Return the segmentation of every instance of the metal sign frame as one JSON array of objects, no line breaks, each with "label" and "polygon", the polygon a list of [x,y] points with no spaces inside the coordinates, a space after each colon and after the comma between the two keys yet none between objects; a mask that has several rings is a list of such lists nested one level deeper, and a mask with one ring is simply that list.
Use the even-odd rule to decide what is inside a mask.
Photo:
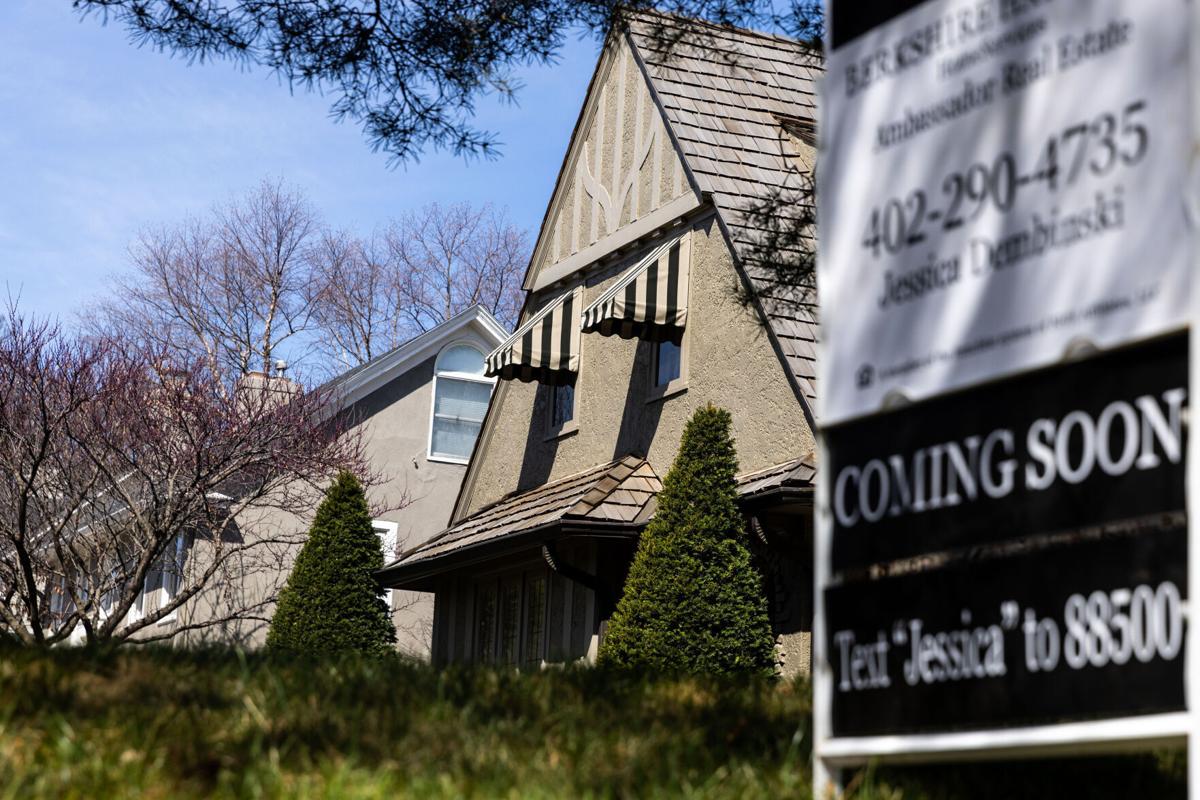
[{"label": "metal sign frame", "polygon": [[[1200,616],[1191,612],[1200,601],[1200,535],[1194,510],[1200,506],[1200,436],[1189,426],[1185,473],[1188,516],[1188,599],[1183,610],[1188,629],[1184,648],[1185,711],[1169,713],[958,732],[846,737],[832,737],[832,713],[834,684],[825,617],[825,591],[832,583],[832,550],[833,518],[829,475],[817,483],[815,500],[813,664],[814,798],[838,796],[843,788],[842,770],[872,763],[904,764],[1060,756],[1076,756],[1133,752],[1167,746],[1186,746],[1188,758],[1188,797],[1200,799],[1200,630],[1196,630]],[[1193,230],[1200,227],[1200,19],[1195,0],[1180,0],[1180,11],[1188,23],[1192,150],[1186,201]],[[1188,386],[1192,399],[1200,389],[1200,281],[1194,281],[1190,305]],[[818,464],[827,465],[831,461],[823,433],[817,430]],[[1193,257],[1194,270],[1200,271],[1200,252]],[[823,342],[818,349],[818,358],[825,358]]]}]

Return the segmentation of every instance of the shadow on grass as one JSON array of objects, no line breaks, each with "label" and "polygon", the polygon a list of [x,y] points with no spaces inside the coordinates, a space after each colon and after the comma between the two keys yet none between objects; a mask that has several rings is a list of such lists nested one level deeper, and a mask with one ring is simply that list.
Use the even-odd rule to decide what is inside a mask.
[{"label": "shadow on grass", "polygon": [[[160,797],[308,797],[401,795],[427,797],[811,797],[810,691],[806,681],[650,678],[577,667],[529,673],[491,669],[454,668],[438,670],[400,658],[313,660],[219,649],[30,650],[0,647],[0,798],[153,796]],[[855,799],[1166,798],[1186,796],[1183,754],[1158,755],[871,770],[854,779]]]}]

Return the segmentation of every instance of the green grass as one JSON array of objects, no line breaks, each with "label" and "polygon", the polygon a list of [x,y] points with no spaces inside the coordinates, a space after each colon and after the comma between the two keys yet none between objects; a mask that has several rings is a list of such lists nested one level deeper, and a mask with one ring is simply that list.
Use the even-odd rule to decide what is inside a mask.
[{"label": "green grass", "polygon": [[[677,797],[810,797],[810,709],[808,685],[765,681],[643,680],[586,669],[551,670],[522,676],[508,671],[454,669],[440,671],[396,659],[300,661],[219,651],[130,650],[115,652],[0,650],[0,798],[207,797]],[[1043,762],[871,773],[856,781],[857,798],[1182,797],[1182,765],[1168,756],[1087,761]]]}]

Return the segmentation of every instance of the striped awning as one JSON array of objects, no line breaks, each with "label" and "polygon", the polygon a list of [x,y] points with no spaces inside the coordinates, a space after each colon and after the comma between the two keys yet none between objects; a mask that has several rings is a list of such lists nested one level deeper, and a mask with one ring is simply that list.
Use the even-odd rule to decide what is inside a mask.
[{"label": "striped awning", "polygon": [[680,342],[686,322],[689,277],[688,262],[688,245],[685,237],[679,237],[660,246],[622,276],[593,303],[583,311],[583,332],[617,336],[628,339],[639,338],[655,341],[670,340]]},{"label": "striped awning", "polygon": [[582,304],[582,287],[577,287],[550,303],[517,329],[502,345],[487,356],[486,376],[508,380],[516,380],[554,385],[573,383],[579,368],[580,338],[580,311]]}]

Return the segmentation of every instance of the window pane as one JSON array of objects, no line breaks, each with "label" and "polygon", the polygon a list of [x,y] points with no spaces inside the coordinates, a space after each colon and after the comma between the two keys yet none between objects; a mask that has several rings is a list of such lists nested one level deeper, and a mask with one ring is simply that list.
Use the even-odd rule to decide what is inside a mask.
[{"label": "window pane", "polygon": [[438,378],[436,382],[435,416],[481,423],[485,415],[492,391],[492,384],[446,378]]},{"label": "window pane", "polygon": [[656,367],[655,386],[662,386],[680,377],[681,361],[681,350],[680,346],[670,341],[663,341],[658,344]]},{"label": "window pane", "polygon": [[482,375],[484,371],[484,355],[474,348],[464,345],[456,345],[444,351],[438,358],[437,367],[438,371],[445,371],[478,374]]},{"label": "window pane", "polygon": [[541,663],[543,656],[544,623],[546,606],[546,580],[544,574],[530,577],[527,584],[526,609],[526,628],[523,663],[527,666],[537,667]]},{"label": "window pane", "polygon": [[502,590],[500,626],[500,649],[498,662],[502,664],[517,664],[518,640],[520,629],[521,593],[521,580],[518,576],[516,579],[506,579]]},{"label": "window pane", "polygon": [[573,419],[574,397],[574,388],[571,384],[554,386],[552,400],[552,426],[557,427]]},{"label": "window pane", "polygon": [[496,606],[496,585],[493,581],[477,586],[476,631],[474,657],[476,662],[483,663],[490,663],[494,661]]},{"label": "window pane", "polygon": [[466,459],[470,458],[473,448],[481,427],[480,422],[467,422],[435,417],[433,424],[431,451],[431,455],[438,456]]},{"label": "window pane", "polygon": [[167,599],[173,599],[177,595],[182,584],[183,572],[186,559],[186,537],[181,533],[175,539],[164,554],[163,559],[162,583]]}]

